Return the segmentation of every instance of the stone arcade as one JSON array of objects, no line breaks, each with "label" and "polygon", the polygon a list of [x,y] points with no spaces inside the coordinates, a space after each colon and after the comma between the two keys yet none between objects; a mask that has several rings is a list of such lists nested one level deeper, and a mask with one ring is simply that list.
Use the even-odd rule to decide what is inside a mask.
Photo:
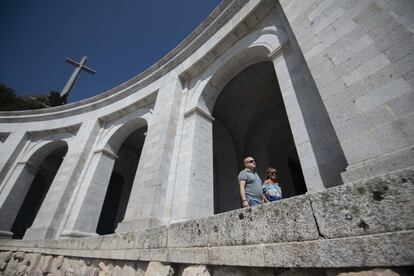
[{"label": "stone arcade", "polygon": [[[185,40],[152,67],[119,86],[92,98],[63,106],[34,111],[0,112],[0,237],[0,270],[6,274],[18,270],[23,272],[92,274],[108,270],[149,274],[152,269],[188,275],[198,272],[207,274],[234,273],[267,274],[282,268],[317,268],[317,273],[335,268],[344,271],[367,267],[387,267],[399,271],[414,263],[414,205],[413,201],[414,131],[414,6],[412,1],[294,0],[225,0]],[[261,176],[268,165],[277,166],[286,199],[259,207],[235,210],[240,206],[236,180],[245,152],[255,155]],[[299,269],[291,273],[312,273]]]}]

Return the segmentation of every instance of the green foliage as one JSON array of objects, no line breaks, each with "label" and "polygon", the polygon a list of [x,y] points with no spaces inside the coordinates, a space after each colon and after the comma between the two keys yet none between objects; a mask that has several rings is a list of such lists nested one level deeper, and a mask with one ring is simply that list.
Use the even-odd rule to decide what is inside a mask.
[{"label": "green foliage", "polygon": [[15,110],[19,106],[18,99],[15,94],[15,91],[11,88],[8,87],[3,84],[0,84],[0,110],[5,111],[11,110]]},{"label": "green foliage", "polygon": [[3,84],[0,84],[0,111],[7,111],[28,110],[39,109],[61,105],[66,104],[67,97],[60,97],[60,93],[57,91],[51,91],[48,96],[44,95],[40,95],[32,96],[34,95],[24,96],[16,96],[14,89],[10,88]]},{"label": "green foliage", "polygon": [[49,101],[51,106],[57,106],[61,105],[66,104],[67,100],[67,98],[68,94],[64,95],[66,96],[61,97],[59,92],[57,91],[50,91],[50,93],[48,97]]}]

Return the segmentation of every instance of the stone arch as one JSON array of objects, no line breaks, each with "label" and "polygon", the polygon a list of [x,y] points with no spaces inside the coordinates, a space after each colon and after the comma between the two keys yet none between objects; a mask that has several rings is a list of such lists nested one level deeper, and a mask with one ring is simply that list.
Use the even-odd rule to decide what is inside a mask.
[{"label": "stone arch", "polygon": [[150,125],[150,120],[146,119],[143,115],[142,117],[127,119],[129,120],[120,120],[111,124],[106,124],[108,125],[107,130],[104,136],[99,142],[96,147],[98,149],[104,149],[113,153],[116,153],[122,144],[123,141],[133,132],[137,129],[146,126]]},{"label": "stone arch", "polygon": [[[237,193],[237,174],[239,170],[244,149],[234,141],[238,139],[230,134],[229,127],[217,117],[215,116],[214,111],[215,104],[226,85],[243,71],[253,65],[266,62],[272,67],[272,60],[271,56],[276,52],[280,51],[284,46],[288,44],[288,39],[284,30],[280,27],[270,26],[254,32],[242,39],[228,51],[232,54],[225,54],[208,69],[200,79],[203,80],[194,85],[192,98],[187,109],[195,108],[213,117],[212,125],[214,145],[213,148],[213,164],[214,202],[214,213],[235,209],[239,205],[239,196]],[[225,130],[226,135],[218,139],[223,143],[227,140],[227,146],[217,150],[217,140],[215,136],[219,132],[224,132],[219,130]],[[220,165],[218,156],[223,154],[226,151],[226,161]],[[287,168],[281,171],[286,172],[284,176],[289,183],[292,181]],[[221,182],[230,183],[219,189],[218,178],[222,178]],[[216,198],[223,194],[227,195],[224,201]],[[290,144],[294,145],[292,137],[288,135],[290,140]],[[229,156],[236,161],[227,162]],[[291,189],[292,191],[285,193],[293,195],[295,189]],[[287,185],[287,190],[289,190],[291,185]],[[271,138],[267,137],[263,143]],[[277,83],[276,76],[273,81]],[[280,101],[283,101],[280,96]]]},{"label": "stone arch", "polygon": [[[297,173],[299,177],[293,176],[288,165],[288,157],[291,151],[295,146],[285,108],[277,81],[272,62],[267,61],[257,63],[245,68],[231,80],[222,90],[215,103],[212,114],[215,119],[213,123],[213,150],[215,158],[221,155],[222,150],[229,151],[230,144],[224,149],[220,145],[225,138],[217,125],[226,125],[228,133],[233,137],[235,151],[237,156],[236,161],[231,161],[226,155],[218,158],[214,172],[214,189],[216,194],[227,194],[226,198],[219,203],[219,208],[215,208],[216,212],[221,212],[235,209],[240,207],[240,195],[237,187],[237,176],[239,171],[243,169],[242,161],[246,155],[252,155],[257,161],[257,171],[262,180],[267,168],[271,166],[277,169],[280,182],[285,197],[297,195],[300,183],[295,183],[296,178],[303,178],[301,169]],[[296,149],[294,153],[298,160]],[[231,171],[227,169],[232,166]],[[215,177],[220,174],[218,178]]]},{"label": "stone arch", "polygon": [[32,145],[24,154],[21,158],[21,162],[29,162],[33,164],[36,164],[40,162],[48,155],[52,152],[58,148],[62,147],[67,146],[66,142],[62,140],[50,140],[46,139],[44,140],[40,140]]},{"label": "stone arch", "polygon": [[9,186],[6,182],[2,191],[0,214],[1,219],[0,228],[4,235],[13,235],[14,238],[22,238],[26,230],[31,226],[57,172],[68,150],[68,144],[63,140],[43,140],[32,147],[24,154],[16,164],[7,182],[14,184]]},{"label": "stone arch", "polygon": [[[114,227],[122,220],[132,186],[146,134],[148,126],[147,120],[143,116],[135,118],[122,118],[116,122],[104,123],[103,127],[104,133],[96,144],[84,176],[82,180],[83,187],[76,196],[70,216],[60,236],[67,236],[74,237],[96,235],[97,230],[101,234],[106,234],[113,233],[115,229],[104,229],[100,226],[98,230],[98,225],[111,225]],[[107,204],[114,204],[110,191],[116,191],[122,193],[116,195],[123,200],[116,206],[124,210],[115,216],[116,221],[109,222],[102,212],[106,208]],[[119,162],[121,159],[130,158],[132,155],[136,159],[131,162],[123,160],[125,162]],[[118,167],[116,173],[122,176],[119,178],[113,176],[113,174]],[[127,173],[120,167],[128,167]],[[139,145],[135,145],[133,138],[137,138],[136,140]],[[122,188],[116,187],[112,185],[122,185]],[[130,151],[124,147],[134,148]],[[139,153],[131,154],[135,150]],[[124,181],[117,181],[122,178]]]},{"label": "stone arch", "polygon": [[[107,234],[114,233],[118,225],[124,218],[136,173],[144,144],[147,131],[147,126],[142,122],[131,122],[131,124],[126,124],[114,134],[108,142],[105,148],[113,150],[116,149],[117,158],[114,163],[109,183],[98,224],[97,233],[100,234]],[[99,227],[100,221],[111,221],[113,225],[107,224],[100,224],[104,227]],[[105,211],[111,209],[115,209],[114,212],[110,211],[107,215]]]},{"label": "stone arch", "polygon": [[[181,188],[175,191],[174,199],[177,203],[172,210],[171,220],[174,221],[210,215],[214,213],[214,178],[213,142],[212,131],[214,118],[211,116],[216,99],[227,82],[245,68],[255,63],[263,61],[270,60],[269,54],[282,48],[287,42],[287,35],[281,27],[271,26],[253,32],[241,39],[222,55],[213,62],[204,72],[190,80],[188,86],[188,98],[185,108],[183,127],[185,133],[180,143],[187,148],[191,148],[190,154],[184,156],[178,166],[178,171],[182,173],[183,178],[180,182]],[[203,194],[203,198],[196,196],[201,190]]]},{"label": "stone arch", "polygon": [[[198,77],[189,82],[189,98],[186,108],[184,124],[188,124],[190,128],[197,129],[198,124],[203,125],[204,129],[209,128],[210,132],[214,123],[213,109],[220,94],[228,82],[249,66],[263,62],[267,62],[273,65],[274,71],[274,80],[277,84],[287,117],[288,126],[291,130],[294,146],[298,156],[290,159],[299,161],[296,167],[301,166],[306,185],[306,189],[297,190],[312,192],[319,191],[342,183],[340,175],[346,168],[346,162],[342,150],[323,102],[310,74],[300,49],[296,47],[294,37],[288,37],[283,28],[271,26],[254,32],[245,37],[235,44],[214,62]],[[208,156],[208,151],[214,152],[212,144],[202,141],[200,135],[195,133],[191,140],[193,147],[203,144],[203,149],[197,149],[193,152],[204,152]],[[214,175],[205,174],[201,187],[214,182]],[[201,169],[202,165],[192,165],[192,174]],[[212,170],[214,161],[212,156],[208,161]],[[191,164],[197,164],[197,156],[193,156]],[[328,136],[329,144],[323,144]],[[206,202],[205,209],[210,208]],[[190,116],[196,113],[200,116]],[[289,171],[289,165],[285,166]],[[194,206],[200,204],[194,202]]]},{"label": "stone arch", "polygon": [[203,81],[198,82],[192,90],[194,91],[188,105],[187,110],[197,107],[211,114],[215,101],[223,88],[230,80],[244,69],[256,63],[267,60],[271,61],[269,55],[276,52],[288,43],[288,37],[284,29],[278,26],[269,26],[251,33],[240,40],[212,64],[208,68],[199,79]]},{"label": "stone arch", "polygon": [[98,223],[96,232],[101,235],[104,234],[108,234],[114,231],[119,221],[117,218],[119,211],[119,206],[117,203],[121,202],[122,194],[122,189],[125,183],[124,178],[120,173],[116,172],[112,172],[110,180],[103,204],[102,209]]}]

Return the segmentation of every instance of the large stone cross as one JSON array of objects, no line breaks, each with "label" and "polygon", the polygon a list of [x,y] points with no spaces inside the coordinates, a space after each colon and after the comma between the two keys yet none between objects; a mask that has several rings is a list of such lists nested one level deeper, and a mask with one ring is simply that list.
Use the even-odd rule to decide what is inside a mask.
[{"label": "large stone cross", "polygon": [[86,66],[87,59],[86,55],[85,57],[84,55],[79,63],[71,59],[67,58],[66,57],[66,62],[75,66],[75,70],[68,81],[60,94],[61,98],[67,94],[69,94],[74,85],[78,79],[80,75],[81,70],[83,70],[92,74],[96,74],[96,71]]}]

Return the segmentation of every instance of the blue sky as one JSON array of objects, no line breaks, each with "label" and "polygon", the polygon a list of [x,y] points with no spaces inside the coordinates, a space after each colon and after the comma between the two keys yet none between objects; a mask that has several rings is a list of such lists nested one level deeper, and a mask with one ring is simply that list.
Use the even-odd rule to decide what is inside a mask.
[{"label": "blue sky", "polygon": [[99,94],[124,82],[148,68],[175,47],[197,27],[214,9],[222,1],[218,0],[203,0],[199,1],[181,0],[168,1],[162,0],[0,0],[0,82],[14,89],[18,95],[37,94],[47,94],[52,90],[61,91],[73,71],[74,67],[64,62],[66,57],[79,61],[83,55],[88,56],[88,66],[97,71],[96,76],[83,72],[67,101],[74,102]]}]

